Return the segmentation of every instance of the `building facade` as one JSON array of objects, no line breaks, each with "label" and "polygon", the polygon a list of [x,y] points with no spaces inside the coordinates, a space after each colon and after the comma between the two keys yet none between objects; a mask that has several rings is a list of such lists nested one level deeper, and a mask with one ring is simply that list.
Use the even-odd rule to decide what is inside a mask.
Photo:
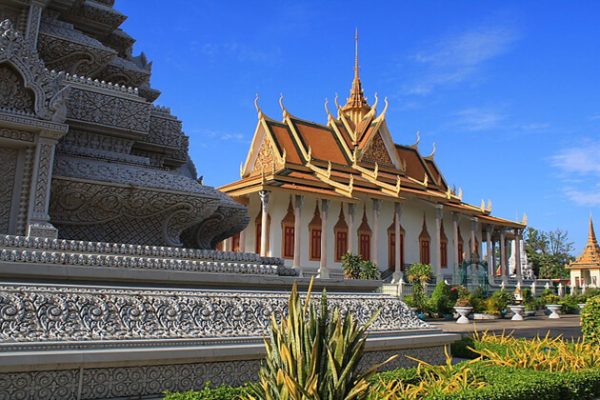
[{"label": "building facade", "polygon": [[[476,207],[462,202],[462,190],[457,191],[449,186],[435,161],[435,150],[425,157],[419,150],[419,135],[413,145],[394,144],[386,122],[387,98],[382,113],[377,111],[378,99],[372,104],[367,103],[360,81],[357,52],[351,90],[345,106],[335,101],[337,118],[331,114],[326,103],[327,123],[323,125],[303,120],[292,115],[280,100],[284,120],[277,121],[264,115],[256,99],[258,119],[252,143],[245,162],[241,167],[241,179],[219,188],[249,208],[250,222],[246,229],[223,244],[225,250],[248,251],[284,258],[286,263],[306,274],[324,277],[341,274],[341,256],[348,252],[358,254],[378,265],[382,273],[388,271],[397,282],[408,265],[419,262],[431,264],[438,279],[451,279],[459,265],[466,259],[487,260],[490,280],[498,272],[508,279],[508,239],[521,239],[524,224],[494,217],[491,213],[491,200]],[[516,276],[521,279],[519,252],[515,252]],[[494,257],[496,245],[500,247],[500,259]]]}]

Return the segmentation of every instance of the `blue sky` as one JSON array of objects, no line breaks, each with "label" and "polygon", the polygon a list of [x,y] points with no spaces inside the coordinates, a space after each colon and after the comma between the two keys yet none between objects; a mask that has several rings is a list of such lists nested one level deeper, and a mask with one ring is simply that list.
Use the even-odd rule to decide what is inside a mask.
[{"label": "blue sky", "polygon": [[342,102],[348,94],[353,73],[354,29],[359,28],[361,80],[370,102],[375,92],[390,99],[387,122],[396,143],[413,144],[416,130],[421,131],[421,153],[430,153],[434,141],[437,145],[436,160],[449,183],[462,187],[465,200],[478,205],[482,199],[492,199],[494,215],[519,220],[527,212],[529,225],[546,231],[558,227],[568,230],[579,254],[586,240],[588,213],[594,213],[600,230],[600,13],[600,2],[590,1],[414,1],[410,2],[318,1],[311,2],[283,1],[244,2],[160,0],[128,1],[118,0],[115,7],[129,17],[122,27],[137,40],[134,53],[144,51],[153,63],[152,85],[163,92],[157,103],[169,107],[184,122],[184,130],[190,137],[191,155],[206,183],[217,186],[239,179],[239,165],[245,158],[256,123],[253,99],[259,92],[262,111],[276,119],[282,118],[277,100],[283,92],[287,109],[298,117],[325,124],[324,99],[339,93]]}]

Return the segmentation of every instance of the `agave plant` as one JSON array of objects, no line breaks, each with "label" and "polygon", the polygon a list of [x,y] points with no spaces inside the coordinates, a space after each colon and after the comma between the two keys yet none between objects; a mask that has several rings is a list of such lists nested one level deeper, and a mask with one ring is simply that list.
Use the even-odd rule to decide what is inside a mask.
[{"label": "agave plant", "polygon": [[358,368],[363,355],[366,339],[365,333],[371,322],[377,318],[375,314],[365,325],[360,326],[354,317],[349,313],[343,317],[337,306],[331,313],[328,307],[325,290],[322,295],[319,308],[310,300],[312,281],[303,305],[295,284],[293,286],[288,305],[288,315],[281,318],[279,324],[273,316],[270,337],[264,341],[267,353],[259,372],[259,382],[251,387],[250,393],[245,399],[262,400],[355,400],[366,399],[369,389],[369,379],[379,367],[396,357],[392,357],[383,363],[374,366],[361,373]]}]

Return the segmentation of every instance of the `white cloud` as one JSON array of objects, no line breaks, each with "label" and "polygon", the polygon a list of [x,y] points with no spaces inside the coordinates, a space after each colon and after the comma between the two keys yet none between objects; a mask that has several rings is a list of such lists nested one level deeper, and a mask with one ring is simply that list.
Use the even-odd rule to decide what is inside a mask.
[{"label": "white cloud", "polygon": [[227,141],[234,142],[238,142],[243,143],[249,141],[243,134],[237,133],[225,132],[213,130],[192,130],[191,133],[196,134],[215,140]]},{"label": "white cloud", "polygon": [[563,190],[566,196],[577,205],[584,206],[600,206],[600,141],[587,141],[580,145],[564,149],[550,159],[552,165],[560,171],[563,184]]},{"label": "white cloud", "polygon": [[573,147],[564,149],[551,158],[552,164],[560,169],[564,172],[571,174],[588,175],[596,175],[600,178],[600,142],[590,142],[583,146]]},{"label": "white cloud", "polygon": [[483,131],[498,128],[505,118],[504,115],[494,110],[478,108],[467,108],[454,113],[452,125],[459,129],[469,131]]},{"label": "white cloud", "polygon": [[503,26],[487,26],[468,31],[440,40],[429,48],[413,55],[412,59],[424,68],[424,74],[421,79],[409,85],[409,93],[423,95],[429,94],[438,87],[462,82],[474,76],[486,62],[507,52],[517,38],[516,32],[511,28]]}]

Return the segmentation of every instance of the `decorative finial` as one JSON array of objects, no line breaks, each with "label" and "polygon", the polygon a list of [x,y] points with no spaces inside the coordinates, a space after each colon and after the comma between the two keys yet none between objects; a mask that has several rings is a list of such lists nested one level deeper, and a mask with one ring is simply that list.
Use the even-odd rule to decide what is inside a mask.
[{"label": "decorative finial", "polygon": [[429,178],[426,172],[424,175],[424,177],[423,186],[427,187],[429,183]]},{"label": "decorative finial", "polygon": [[416,140],[412,147],[417,148],[419,144],[421,139],[420,135],[420,131],[417,130],[416,135]]},{"label": "decorative finial", "polygon": [[288,117],[289,115],[289,114],[284,105],[283,100],[284,96],[282,92],[280,95],[279,102],[279,104],[281,108],[283,113],[283,117],[284,119]]},{"label": "decorative finial", "polygon": [[263,114],[261,108],[260,110],[259,101],[259,95],[257,92],[256,95],[254,102],[254,105],[257,111],[259,118],[262,117]]},{"label": "decorative finial", "polygon": [[492,200],[490,199],[488,199],[486,210],[489,212],[493,211],[492,210]]},{"label": "decorative finial", "polygon": [[527,214],[524,214],[521,222],[522,225],[527,225],[528,221],[528,219]]},{"label": "decorative finial", "polygon": [[359,40],[358,33],[358,28],[355,28],[355,56],[354,75],[356,80],[359,79],[359,67],[358,48],[358,38]]},{"label": "decorative finial", "polygon": [[458,194],[459,201],[460,199],[462,202],[463,195],[463,191],[461,187],[459,187]]},{"label": "decorative finial", "polygon": [[375,103],[374,101],[374,103],[371,107],[373,111],[374,114],[376,112],[376,108],[378,104],[378,95],[376,91],[374,94]]},{"label": "decorative finial", "polygon": [[331,161],[328,161],[327,175],[327,178],[330,178],[331,177],[332,165]]},{"label": "decorative finial", "polygon": [[427,158],[433,158],[435,156],[436,150],[436,144],[437,143],[433,142],[432,147],[432,151]]},{"label": "decorative finial", "polygon": [[482,212],[485,212],[485,202],[482,198],[480,208]]},{"label": "decorative finial", "polygon": [[401,179],[400,175],[397,175],[396,184],[396,195],[399,195],[401,190]]},{"label": "decorative finial", "polygon": [[334,105],[335,104],[337,109],[339,110],[341,108],[338,102],[338,93],[335,93],[334,101]]},{"label": "decorative finial", "polygon": [[388,109],[389,105],[389,104],[387,96],[385,97],[384,98],[384,108],[381,114],[382,116],[386,116],[385,115]]},{"label": "decorative finial", "polygon": [[242,178],[244,174],[243,175],[244,171],[244,162],[241,162],[240,165],[240,178]]},{"label": "decorative finial", "polygon": [[333,119],[333,117],[330,112],[328,108],[328,100],[329,99],[325,98],[324,106],[328,119]]},{"label": "decorative finial", "polygon": [[351,193],[352,193],[354,184],[354,176],[352,175],[350,175],[349,183],[348,187],[348,191]]}]

